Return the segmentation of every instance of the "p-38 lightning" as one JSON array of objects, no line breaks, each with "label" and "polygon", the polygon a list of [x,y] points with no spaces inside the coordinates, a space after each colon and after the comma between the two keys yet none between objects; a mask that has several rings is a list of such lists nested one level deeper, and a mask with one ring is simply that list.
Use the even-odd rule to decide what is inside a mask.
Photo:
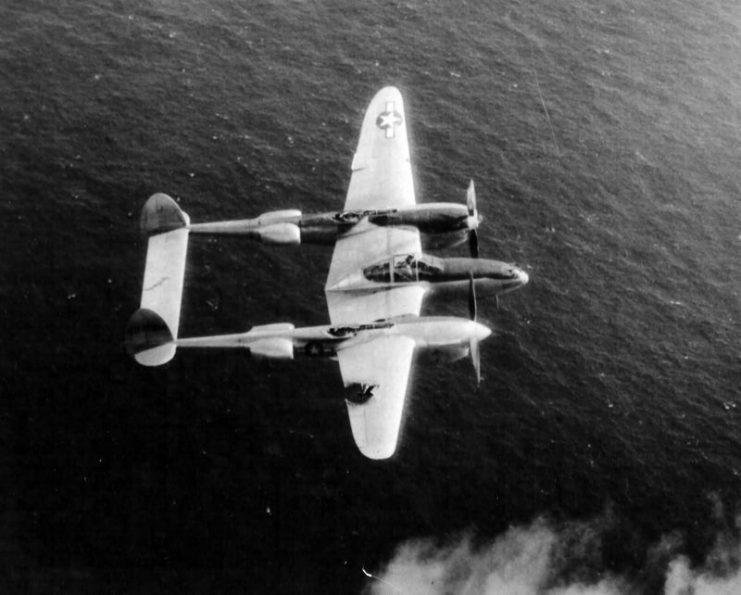
[{"label": "p-38 lightning", "polygon": [[[473,183],[468,188],[466,205],[443,203],[416,204],[403,101],[399,90],[389,86],[376,93],[366,112],[352,166],[352,173],[343,212],[304,215],[295,210],[269,212],[255,219],[191,224],[189,216],[166,194],[154,194],[144,205],[140,227],[149,238],[140,308],[132,317],[126,331],[126,347],[140,365],[158,366],[172,360],[178,348],[241,348],[258,357],[292,359],[296,356],[325,357],[338,361],[344,385],[348,388],[346,399],[353,437],[362,454],[372,459],[390,458],[396,450],[414,352],[418,349],[430,349],[452,360],[471,355],[478,382],[481,376],[479,343],[492,332],[476,320],[476,294],[496,295],[519,288],[528,282],[528,275],[518,267],[502,262],[479,258],[476,231],[480,222]],[[178,337],[188,238],[191,233],[245,235],[268,243],[335,242],[325,290],[331,324],[299,328],[290,323],[259,325],[243,333],[185,338]],[[432,291],[454,288],[468,291],[470,319],[447,316],[420,316],[423,298]],[[455,245],[469,239],[472,258],[442,258],[422,253],[421,234],[431,237],[434,245]]]}]

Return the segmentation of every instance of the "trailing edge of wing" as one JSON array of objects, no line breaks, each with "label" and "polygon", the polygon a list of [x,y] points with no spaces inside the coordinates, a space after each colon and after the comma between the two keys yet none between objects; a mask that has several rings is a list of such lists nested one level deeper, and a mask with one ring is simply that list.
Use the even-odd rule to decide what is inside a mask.
[{"label": "trailing edge of wing", "polygon": [[415,344],[411,338],[402,336],[386,336],[338,351],[338,359],[345,386],[363,393],[364,402],[358,403],[348,399],[347,406],[353,437],[361,453],[370,459],[386,459],[392,456],[396,450]]}]

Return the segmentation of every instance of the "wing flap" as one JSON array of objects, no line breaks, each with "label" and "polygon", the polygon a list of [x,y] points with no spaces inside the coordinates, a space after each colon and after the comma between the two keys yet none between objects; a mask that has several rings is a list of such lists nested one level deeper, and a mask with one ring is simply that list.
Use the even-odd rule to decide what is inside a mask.
[{"label": "wing flap", "polygon": [[338,359],[345,386],[359,385],[365,396],[370,392],[370,398],[361,404],[346,400],[353,437],[361,453],[370,459],[385,459],[391,457],[396,450],[412,362],[415,344],[411,338],[402,336],[386,336],[338,351]]}]

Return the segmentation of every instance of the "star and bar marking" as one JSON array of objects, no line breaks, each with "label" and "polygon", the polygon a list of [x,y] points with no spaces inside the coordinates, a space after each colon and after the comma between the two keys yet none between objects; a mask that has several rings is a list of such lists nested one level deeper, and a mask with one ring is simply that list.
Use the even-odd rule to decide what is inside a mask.
[{"label": "star and bar marking", "polygon": [[395,128],[403,123],[403,119],[400,113],[395,110],[395,106],[393,101],[386,102],[386,109],[377,118],[376,123],[378,127],[385,131],[385,137],[388,139],[395,137]]}]

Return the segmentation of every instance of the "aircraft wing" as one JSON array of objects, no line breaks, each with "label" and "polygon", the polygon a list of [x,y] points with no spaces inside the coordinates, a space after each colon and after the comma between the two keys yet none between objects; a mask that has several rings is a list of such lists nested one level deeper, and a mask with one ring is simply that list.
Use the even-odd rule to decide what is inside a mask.
[{"label": "aircraft wing", "polygon": [[[377,93],[367,109],[362,126],[358,146],[352,164],[352,173],[345,206],[346,210],[360,211],[407,207],[415,204],[415,200],[403,101],[399,89],[387,87]],[[406,314],[419,314],[424,290],[418,287],[402,287],[374,293],[346,292],[331,289],[344,277],[357,272],[371,264],[398,254],[421,252],[420,234],[416,227],[377,227],[364,218],[336,242],[326,286],[326,293],[331,322],[335,324],[368,322]]]},{"label": "aircraft wing", "polygon": [[354,440],[362,454],[371,459],[387,459],[395,452],[399,434],[415,344],[412,338],[401,336],[385,336],[340,350],[337,355],[344,384],[359,393],[370,391],[370,398],[364,403],[346,401]]},{"label": "aircraft wing", "polygon": [[[347,400],[348,413],[355,442],[362,453],[371,459],[386,459],[395,452],[399,433],[415,343],[411,338],[402,336],[384,336],[340,349],[337,356],[344,384],[361,393],[361,398]],[[401,286],[374,292],[343,291],[336,284],[347,275],[358,273],[365,267],[397,254],[421,253],[420,233],[416,227],[378,227],[364,218],[336,242],[325,291],[332,324],[360,324],[407,314],[419,315],[425,290],[418,286]],[[400,92],[391,86],[379,91],[368,106],[362,126],[357,150],[353,159],[351,177],[345,207],[349,212],[410,207],[415,204],[415,199],[403,102]]]},{"label": "aircraft wing", "polygon": [[352,162],[352,173],[345,206],[345,210],[366,210],[407,207],[415,205],[415,197],[407,133],[406,118],[401,93],[395,87],[386,87],[377,93],[372,100],[366,112],[362,126],[358,146]]}]

